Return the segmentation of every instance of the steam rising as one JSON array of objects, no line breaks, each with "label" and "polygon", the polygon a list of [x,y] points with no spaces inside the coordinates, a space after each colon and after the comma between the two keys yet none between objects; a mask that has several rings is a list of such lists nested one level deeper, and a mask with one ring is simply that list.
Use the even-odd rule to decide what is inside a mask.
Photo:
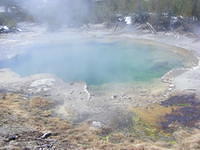
[{"label": "steam rising", "polygon": [[44,23],[48,23],[50,25],[65,25],[72,26],[78,25],[84,22],[87,22],[89,14],[89,5],[88,0],[17,0],[24,9],[33,16],[36,20]]}]

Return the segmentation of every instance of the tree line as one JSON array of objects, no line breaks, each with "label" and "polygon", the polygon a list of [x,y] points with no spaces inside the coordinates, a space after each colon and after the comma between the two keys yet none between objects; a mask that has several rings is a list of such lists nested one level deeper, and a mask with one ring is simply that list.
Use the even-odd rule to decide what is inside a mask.
[{"label": "tree line", "polygon": [[172,15],[188,17],[193,17],[191,16],[198,18],[200,21],[200,0],[106,0],[102,0],[98,2],[97,2],[95,7],[94,10],[94,17],[98,17],[102,19],[107,18],[117,13],[126,15],[134,13],[150,12],[155,13],[161,14],[162,13],[168,13]]},{"label": "tree line", "polygon": [[[53,11],[47,8],[46,16],[51,17],[48,19],[52,21],[58,18],[58,16],[62,18],[59,20],[64,20],[63,16],[65,16],[69,21],[74,20],[85,23],[90,22],[94,23],[98,22],[111,21],[112,17],[118,14],[125,15],[130,15],[134,13],[140,13],[147,12],[160,14],[165,13],[178,16],[191,17],[196,17],[200,21],[200,0],[72,0],[74,1],[68,0],[47,0],[50,2],[56,2],[58,1],[60,5],[57,5],[61,8],[56,8],[52,7]],[[7,9],[14,6],[21,11],[21,7],[20,5],[23,0],[0,0],[0,6],[6,6]],[[48,14],[51,13],[58,14],[55,16],[52,14]],[[45,14],[45,10],[40,14]],[[28,13],[27,10],[25,10],[25,13]],[[34,10],[34,6],[31,8]],[[35,1],[31,0],[29,1]]]}]

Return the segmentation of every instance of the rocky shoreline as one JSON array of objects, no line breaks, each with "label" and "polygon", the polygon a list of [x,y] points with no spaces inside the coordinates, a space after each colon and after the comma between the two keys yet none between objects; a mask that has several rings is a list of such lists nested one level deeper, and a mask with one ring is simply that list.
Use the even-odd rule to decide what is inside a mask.
[{"label": "rocky shoreline", "polygon": [[[182,72],[185,72],[185,69],[181,69],[169,73],[164,76],[161,81],[157,81],[153,83],[149,87],[136,83],[135,82],[136,86],[128,85],[111,85],[112,89],[110,91],[109,86],[101,89],[107,89],[108,92],[100,90],[95,91],[87,87],[86,83],[65,83],[61,80],[51,75],[37,75],[29,77],[23,78],[20,77],[16,74],[11,71],[7,70],[1,70],[1,89],[6,89],[9,91],[22,93],[26,95],[35,96],[35,95],[44,96],[54,100],[63,105],[58,110],[62,115],[67,107],[72,109],[71,111],[77,112],[78,120],[87,120],[87,118],[96,118],[96,116],[91,117],[90,114],[98,114],[96,113],[102,114],[106,108],[109,113],[112,109],[114,112],[117,107],[125,108],[130,105],[134,107],[141,106],[146,106],[153,103],[158,103],[164,100],[174,93],[174,91],[180,91],[177,89],[179,76],[175,77],[174,74],[182,74]],[[121,38],[128,38],[129,40],[149,40],[143,42],[152,42],[150,40],[158,42],[165,44],[169,44],[173,45],[170,40],[162,41],[161,36],[167,35],[163,33],[163,35],[142,34],[138,37],[139,31],[133,34],[129,34],[125,32],[119,33],[114,32],[106,29],[101,26],[93,27],[95,30],[92,29],[88,31],[82,31],[81,35],[82,34],[88,37],[96,36],[102,40],[105,36],[112,39],[117,36]],[[195,62],[189,65],[190,67],[196,64],[198,60],[191,54],[187,54],[188,50],[183,50],[179,50],[175,53],[180,53],[187,58],[191,57],[191,62]],[[199,43],[197,41],[197,44],[190,48],[196,52],[198,52],[197,49]],[[177,39],[177,42],[175,46],[179,46],[183,40]],[[44,29],[42,33],[35,34],[30,38],[34,38],[44,33]],[[182,48],[188,48],[191,43],[187,45],[183,45]],[[76,31],[67,31],[66,34],[77,32]],[[76,108],[80,103],[81,107]],[[186,72],[190,71],[190,69],[186,69]],[[113,104],[116,106],[113,109]],[[69,115],[66,111],[66,116]],[[104,118],[98,121],[105,120]],[[73,101],[69,100],[73,98]],[[187,88],[190,90],[192,88]],[[122,88],[115,88],[120,87]]]}]

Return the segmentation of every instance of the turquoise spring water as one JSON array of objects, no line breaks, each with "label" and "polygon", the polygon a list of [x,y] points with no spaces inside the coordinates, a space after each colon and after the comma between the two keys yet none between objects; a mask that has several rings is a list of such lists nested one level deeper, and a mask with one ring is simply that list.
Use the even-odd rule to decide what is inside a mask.
[{"label": "turquoise spring water", "polygon": [[10,68],[22,76],[26,76],[39,73],[49,73],[54,74],[59,77],[66,81],[84,81],[91,85],[97,85],[106,83],[119,82],[119,83],[139,81],[146,82],[162,76],[171,69],[183,66],[183,61],[182,57],[177,55],[172,52],[167,50],[167,48],[149,44],[144,44],[136,42],[122,40],[110,42],[104,42],[96,40],[81,41],[77,40],[68,40],[61,42],[40,42],[36,44],[32,44],[24,47],[27,51],[27,52],[12,59],[0,62],[0,68]]}]

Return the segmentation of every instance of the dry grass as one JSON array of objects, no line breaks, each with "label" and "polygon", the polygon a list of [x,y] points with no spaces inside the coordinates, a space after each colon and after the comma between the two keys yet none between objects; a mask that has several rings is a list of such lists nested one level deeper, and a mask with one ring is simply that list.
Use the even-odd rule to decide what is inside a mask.
[{"label": "dry grass", "polygon": [[[1,140],[6,135],[0,135],[0,145],[1,143],[0,149],[8,149],[8,146],[12,148],[9,149],[25,149],[23,148],[35,149],[39,148],[45,145],[52,145],[52,149],[54,148],[60,150],[126,150],[170,150],[165,146],[168,144],[156,144],[150,141],[146,142],[140,140],[136,137],[126,133],[116,131],[103,136],[102,132],[107,129],[102,130],[93,128],[87,123],[83,123],[78,125],[72,125],[67,121],[55,116],[53,112],[53,103],[45,99],[41,98],[25,99],[21,96],[16,94],[8,94],[0,99],[0,126],[6,126],[10,129],[16,128],[16,132],[19,126],[23,129],[17,133],[19,138],[11,142],[6,142]],[[148,115],[143,115],[146,112],[142,109],[140,110],[136,110],[137,114],[145,116],[142,118],[148,122],[149,122],[154,124],[157,120],[153,118],[159,118],[160,116],[155,115],[154,112],[157,111],[162,114],[170,112],[171,110],[158,107],[148,111]],[[49,138],[42,140],[37,140],[41,135],[47,132],[53,133]],[[185,146],[184,144],[190,145],[195,142],[199,142],[192,137],[188,140],[179,144]],[[176,150],[186,150],[180,148],[177,146]]]},{"label": "dry grass", "polygon": [[132,111],[138,115],[142,120],[150,125],[154,126],[155,127],[160,127],[160,124],[159,124],[163,118],[166,114],[169,114],[173,112],[173,110],[177,109],[179,107],[174,106],[170,107],[160,106],[162,105],[154,104],[156,105],[152,105],[147,107],[139,107],[131,108],[131,112]]}]

